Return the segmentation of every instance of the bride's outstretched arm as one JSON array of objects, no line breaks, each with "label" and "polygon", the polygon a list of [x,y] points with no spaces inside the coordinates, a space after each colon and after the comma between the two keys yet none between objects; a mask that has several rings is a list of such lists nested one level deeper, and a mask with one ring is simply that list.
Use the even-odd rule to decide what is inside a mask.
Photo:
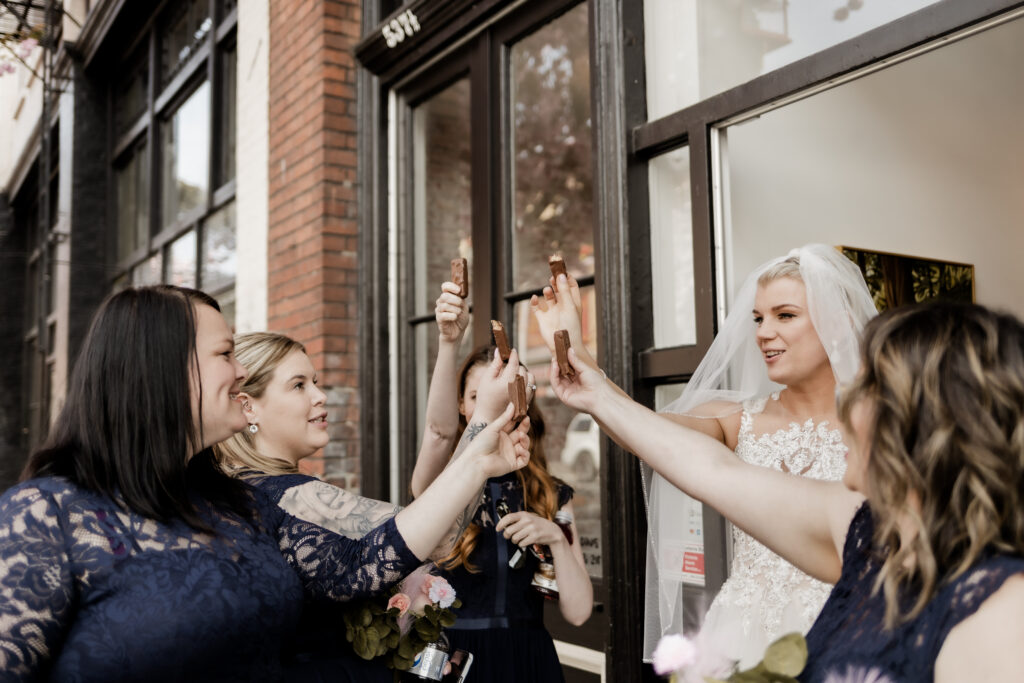
[{"label": "bride's outstretched arm", "polygon": [[725,445],[711,436],[669,421],[610,387],[600,372],[583,364],[570,351],[570,360],[578,372],[572,380],[559,376],[556,363],[551,368],[552,387],[559,399],[572,408],[589,413],[606,426],[619,444],[642,459],[671,483],[691,496],[711,505],[743,530],[807,573],[824,581],[835,582],[840,575],[842,547],[850,520],[864,498],[836,483],[820,482],[744,463]]}]

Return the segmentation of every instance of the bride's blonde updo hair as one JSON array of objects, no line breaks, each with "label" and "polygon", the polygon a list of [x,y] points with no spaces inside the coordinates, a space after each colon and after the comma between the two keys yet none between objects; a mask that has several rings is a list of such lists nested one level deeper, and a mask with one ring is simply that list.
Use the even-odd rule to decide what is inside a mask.
[{"label": "bride's blonde updo hair", "polygon": [[[256,399],[262,397],[281,362],[294,351],[307,352],[302,344],[284,335],[266,332],[254,332],[235,336],[235,356],[248,372],[247,377],[240,390]],[[295,463],[263,455],[255,447],[254,435],[245,429],[213,447],[215,455],[222,469],[233,476],[255,471],[275,475],[299,473]]]},{"label": "bride's blonde updo hair", "polygon": [[[968,570],[986,550],[1024,555],[1024,325],[1012,316],[994,313],[975,305],[940,303],[892,309],[873,320],[865,328],[862,349],[862,373],[840,399],[840,416],[849,430],[851,408],[860,400],[869,400],[873,413],[870,443],[861,445],[868,458],[866,480],[867,494],[876,523],[875,546],[884,560],[875,589],[883,591],[886,602],[885,622],[889,627],[916,617],[941,586]],[[904,544],[900,523],[911,523],[914,538]],[[900,597],[917,595],[909,610],[901,613]]]}]

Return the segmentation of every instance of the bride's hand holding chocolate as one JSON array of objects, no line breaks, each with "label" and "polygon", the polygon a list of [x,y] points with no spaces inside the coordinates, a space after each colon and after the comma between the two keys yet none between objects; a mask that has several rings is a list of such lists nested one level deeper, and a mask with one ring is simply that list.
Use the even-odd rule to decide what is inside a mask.
[{"label": "bride's hand holding chocolate", "polygon": [[571,378],[561,374],[556,356],[551,359],[550,380],[551,387],[557,398],[567,406],[577,411],[592,414],[600,421],[597,415],[598,407],[604,403],[604,399],[614,394],[620,394],[602,371],[583,362],[576,353],[576,349],[572,346],[567,353],[568,359],[576,374]]},{"label": "bride's hand holding chocolate", "polygon": [[580,350],[580,360],[590,367],[597,367],[596,363],[583,343],[582,328],[582,301],[579,285],[574,277],[562,273],[549,279],[550,285],[543,288],[542,296],[532,295],[530,305],[542,338],[552,354],[555,354],[554,333],[559,330],[568,330],[571,345]]}]

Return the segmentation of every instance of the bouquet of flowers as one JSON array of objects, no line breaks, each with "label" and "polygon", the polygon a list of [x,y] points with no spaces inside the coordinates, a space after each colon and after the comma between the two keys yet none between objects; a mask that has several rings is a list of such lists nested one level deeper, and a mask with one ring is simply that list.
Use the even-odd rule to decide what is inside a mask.
[{"label": "bouquet of flowers", "polygon": [[808,651],[804,637],[798,633],[790,633],[780,638],[768,647],[761,662],[751,669],[739,671],[735,661],[730,661],[716,654],[713,648],[707,647],[700,635],[694,640],[679,634],[668,635],[661,638],[653,654],[653,666],[658,675],[669,676],[670,683],[797,683],[796,676],[800,674],[806,664]]},{"label": "bouquet of flowers", "polygon": [[350,603],[343,616],[346,627],[346,638],[358,656],[368,660],[382,658],[387,667],[400,671],[408,670],[419,652],[427,645],[439,639],[443,628],[455,625],[455,616],[451,610],[462,606],[451,586],[444,578],[433,573],[434,565],[424,564],[384,595]]},{"label": "bouquet of flowers", "polygon": [[[807,662],[808,650],[804,637],[798,633],[787,634],[769,645],[761,662],[749,670],[739,671],[735,661],[728,660],[720,655],[702,633],[692,640],[680,634],[673,634],[662,637],[653,654],[653,666],[657,674],[669,677],[670,683],[797,683],[797,676],[802,672]],[[842,674],[832,672],[827,675],[824,683],[892,683],[891,679],[875,668],[848,667]]]}]

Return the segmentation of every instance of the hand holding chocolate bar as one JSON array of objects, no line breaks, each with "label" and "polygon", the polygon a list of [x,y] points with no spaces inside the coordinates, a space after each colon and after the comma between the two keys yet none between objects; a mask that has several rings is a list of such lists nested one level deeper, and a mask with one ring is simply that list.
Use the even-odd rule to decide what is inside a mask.
[{"label": "hand holding chocolate bar", "polygon": [[440,337],[442,341],[457,344],[461,341],[469,325],[468,303],[459,294],[459,287],[453,282],[442,283],[442,290],[435,304],[435,319],[437,323]]},{"label": "hand holding chocolate bar", "polygon": [[559,375],[570,379],[574,377],[576,373],[569,360],[568,356],[568,352],[572,345],[569,338],[569,333],[565,330],[559,330],[554,333],[555,356],[559,370]]}]

